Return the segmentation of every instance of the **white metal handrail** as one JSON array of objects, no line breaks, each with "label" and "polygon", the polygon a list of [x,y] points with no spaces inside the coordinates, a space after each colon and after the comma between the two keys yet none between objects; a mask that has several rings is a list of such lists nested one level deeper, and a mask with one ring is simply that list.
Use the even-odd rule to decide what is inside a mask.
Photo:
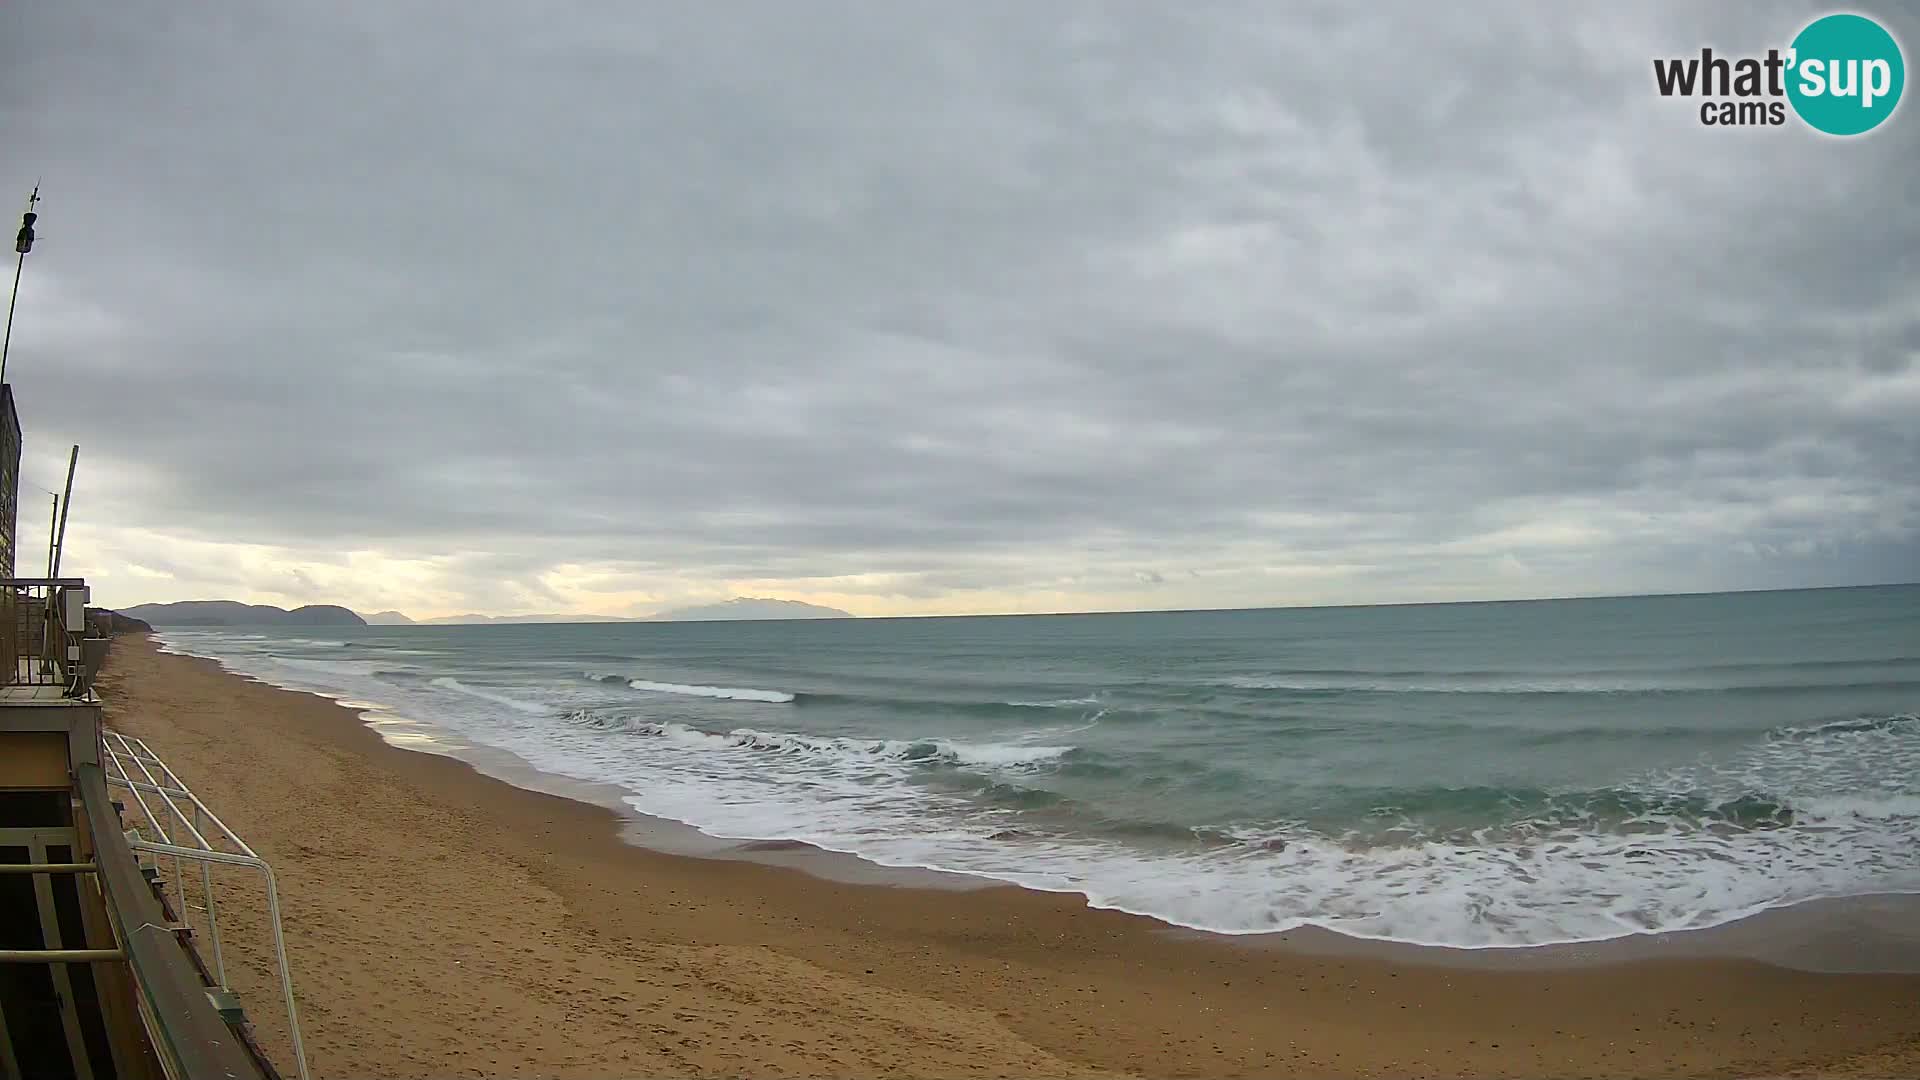
[{"label": "white metal handrail", "polygon": [[[264,877],[268,915],[298,1076],[310,1080],[285,945],[276,881],[272,868],[188,788],[143,740],[103,728],[103,745],[108,759],[107,782],[129,791],[161,841],[155,842],[130,834],[128,844],[134,851],[174,858],[175,872],[173,880],[184,919],[189,908],[180,861],[199,862],[202,892],[217,978],[222,989],[230,992],[219,931],[211,870],[215,864],[257,869]],[[183,832],[176,841],[165,820],[145,798],[153,794]],[[217,840],[238,849],[238,853],[218,849]],[[141,780],[128,771],[129,763],[139,771]]]}]

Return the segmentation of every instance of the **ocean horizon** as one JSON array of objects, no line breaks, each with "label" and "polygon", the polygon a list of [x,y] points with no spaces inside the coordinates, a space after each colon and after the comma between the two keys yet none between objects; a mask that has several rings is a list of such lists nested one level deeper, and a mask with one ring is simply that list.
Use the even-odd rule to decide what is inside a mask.
[{"label": "ocean horizon", "polygon": [[1090,903],[1215,933],[1256,934],[1314,925],[1353,936],[1468,948],[1517,947],[1701,928],[1812,899],[1920,890],[1920,584],[1807,590],[1292,608],[832,620],[256,628],[161,627],[166,650],[204,656],[272,684],[324,694],[571,779],[615,786],[636,813],[683,822],[717,838],[801,841],[886,866],[928,868],[1086,896]]},{"label": "ocean horizon", "polygon": [[[1068,617],[1094,615],[1195,614],[1258,611],[1295,611],[1548,603],[1564,601],[1641,599],[1741,595],[1767,593],[1804,593],[1920,587],[1920,580],[1882,583],[1753,588],[1724,590],[1578,593],[1535,596],[1458,599],[1363,601],[1347,603],[1315,603],[1214,607],[1106,608],[1011,612],[974,612],[919,614],[805,616],[806,621],[859,620],[867,621]],[[563,614],[533,616],[543,620],[538,625],[593,625],[608,622],[772,622],[803,621],[793,617],[681,619],[662,619],[658,616],[615,617],[588,613],[577,623],[566,622]],[[445,623],[431,616],[402,625],[427,626],[462,625],[515,625],[508,616],[475,623]]]}]

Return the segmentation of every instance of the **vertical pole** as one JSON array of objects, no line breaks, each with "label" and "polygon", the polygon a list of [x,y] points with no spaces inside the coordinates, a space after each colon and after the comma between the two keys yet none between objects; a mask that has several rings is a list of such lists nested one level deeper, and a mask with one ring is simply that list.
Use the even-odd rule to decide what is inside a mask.
[{"label": "vertical pole", "polygon": [[274,944],[288,1017],[290,1039],[295,1055],[297,1072],[301,1080],[311,1080],[298,1021],[293,988],[288,963],[276,884],[272,869],[264,861],[255,857],[255,861],[265,876],[268,913],[273,932]]},{"label": "vertical pole", "polygon": [[24,251],[18,255],[7,317],[4,341],[0,341],[0,384],[4,384],[6,358],[10,348],[11,330],[19,285],[24,262]]},{"label": "vertical pole", "polygon": [[[217,919],[210,863],[202,861],[200,866],[204,900],[214,961],[215,970],[220,986],[224,989],[231,989],[224,964],[223,949]],[[193,812],[195,831],[201,831],[201,811],[196,798]],[[170,771],[163,766],[163,773]]]},{"label": "vertical pole", "polygon": [[[64,534],[70,503],[72,486],[79,447],[76,443],[72,448],[64,493],[58,504],[59,511],[50,578],[58,578],[64,540]],[[55,641],[52,628],[59,604],[59,590],[50,583],[46,588],[47,606],[43,621],[47,629],[48,644],[44,670],[51,672],[54,666],[54,653],[56,646],[64,658],[67,641],[64,633]],[[80,628],[64,628],[66,632],[78,632]]]},{"label": "vertical pole", "polygon": [[[47,595],[42,617],[43,636],[41,655],[41,669],[43,673],[51,670],[54,643],[52,625],[54,602],[53,587],[49,585],[45,587]],[[60,502],[59,496],[54,495],[49,525],[48,577],[53,578],[55,563],[55,542]]]},{"label": "vertical pole", "polygon": [[60,512],[52,577],[58,578],[60,557],[63,553],[65,527],[70,506],[71,492],[79,447],[76,443],[72,448],[68,473],[66,480],[65,491],[60,503]]}]

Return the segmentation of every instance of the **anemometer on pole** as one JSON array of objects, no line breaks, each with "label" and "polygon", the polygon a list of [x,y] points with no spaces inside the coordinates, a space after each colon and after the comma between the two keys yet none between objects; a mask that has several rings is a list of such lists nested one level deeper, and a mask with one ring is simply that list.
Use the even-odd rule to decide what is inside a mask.
[{"label": "anemometer on pole", "polygon": [[[0,385],[4,385],[7,355],[10,350],[11,331],[25,255],[31,252],[36,237],[35,228],[38,216],[35,208],[40,200],[38,182],[29,197],[16,238],[16,270],[9,302],[4,338],[0,338]],[[67,473],[65,494],[54,498],[55,515],[50,520],[49,578],[58,577],[60,556],[63,552],[66,520],[71,498],[73,478],[79,448],[76,444],[72,449]]]}]

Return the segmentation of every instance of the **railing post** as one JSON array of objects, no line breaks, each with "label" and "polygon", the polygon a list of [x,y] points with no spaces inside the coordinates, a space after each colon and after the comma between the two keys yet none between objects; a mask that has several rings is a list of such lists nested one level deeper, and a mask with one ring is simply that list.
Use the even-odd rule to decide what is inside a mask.
[{"label": "railing post", "polygon": [[[223,951],[217,918],[211,869],[208,863],[202,862],[200,866],[206,913],[215,969],[220,985],[224,989],[231,990],[224,965]],[[196,831],[201,831],[200,808],[196,805],[194,811],[194,822]]]},{"label": "railing post", "polygon": [[258,860],[260,868],[265,875],[269,920],[272,927],[284,998],[288,1016],[290,1040],[295,1054],[298,1073],[304,1080],[310,1075],[298,1021],[293,987],[287,957],[275,877],[271,868],[262,860]]}]

